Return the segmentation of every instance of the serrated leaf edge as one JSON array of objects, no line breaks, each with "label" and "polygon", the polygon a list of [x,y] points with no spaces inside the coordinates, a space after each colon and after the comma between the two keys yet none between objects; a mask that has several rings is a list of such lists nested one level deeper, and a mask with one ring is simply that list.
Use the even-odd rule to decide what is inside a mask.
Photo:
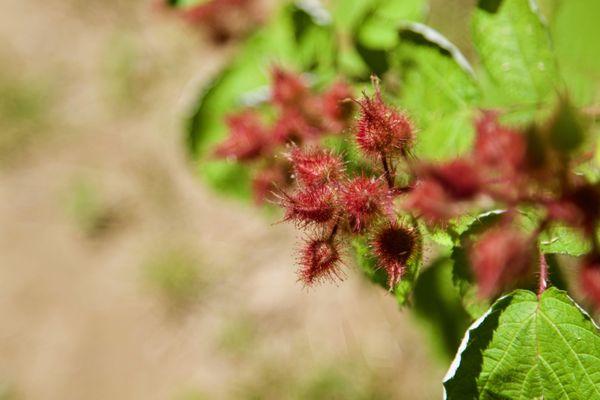
[{"label": "serrated leaf edge", "polygon": [[[465,350],[469,342],[470,338],[471,332],[479,327],[488,316],[494,311],[495,307],[494,305],[499,303],[504,299],[515,294],[512,292],[497,299],[495,303],[480,317],[470,325],[465,334],[457,351],[457,353],[448,370],[443,379],[443,384],[453,378],[460,365],[462,354]],[[587,311],[582,308],[566,291],[560,290],[583,315],[588,318],[596,329],[600,330],[600,327]],[[443,388],[443,399],[447,400],[447,394],[445,386]]]},{"label": "serrated leaf edge", "polygon": [[[479,327],[488,316],[494,311],[495,307],[491,306],[485,313],[470,325],[465,334],[457,351],[457,353],[448,370],[443,379],[443,384],[453,378],[460,365],[462,357],[462,353],[465,351],[470,339],[471,332]],[[512,295],[512,293],[506,295],[499,298],[495,304],[508,297]],[[443,387],[443,399],[447,400],[447,394],[446,389],[447,388]]]}]

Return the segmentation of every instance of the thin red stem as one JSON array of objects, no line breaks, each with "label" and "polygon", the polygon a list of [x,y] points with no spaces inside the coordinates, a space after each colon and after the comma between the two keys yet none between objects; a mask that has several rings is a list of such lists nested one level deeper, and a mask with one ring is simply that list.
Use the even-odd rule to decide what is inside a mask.
[{"label": "thin red stem", "polygon": [[540,297],[543,292],[547,289],[548,285],[548,265],[544,254],[540,251],[540,267],[539,278],[538,293],[538,297]]}]

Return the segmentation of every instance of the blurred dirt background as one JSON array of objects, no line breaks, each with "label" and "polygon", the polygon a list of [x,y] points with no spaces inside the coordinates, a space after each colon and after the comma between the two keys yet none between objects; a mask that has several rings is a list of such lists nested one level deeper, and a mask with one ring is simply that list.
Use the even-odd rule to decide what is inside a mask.
[{"label": "blurred dirt background", "polygon": [[288,226],[270,224],[274,220],[249,207],[213,194],[194,177],[182,145],[182,119],[198,86],[224,63],[232,49],[218,49],[204,43],[196,33],[144,0],[3,0],[0,17],[0,400],[37,399],[51,400],[162,399],[189,400],[212,399],[440,399],[444,363],[436,362],[410,313],[398,311],[392,298],[351,272],[346,282],[305,291],[296,281],[293,249],[296,233]]}]

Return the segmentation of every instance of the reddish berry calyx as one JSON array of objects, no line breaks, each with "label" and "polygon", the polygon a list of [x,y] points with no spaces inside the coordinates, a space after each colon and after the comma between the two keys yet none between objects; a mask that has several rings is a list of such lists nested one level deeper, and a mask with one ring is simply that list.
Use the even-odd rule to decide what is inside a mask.
[{"label": "reddish berry calyx", "polygon": [[251,110],[247,110],[238,114],[232,115],[227,118],[227,124],[229,128],[229,137],[216,148],[215,153],[218,157],[227,158],[232,158],[241,161],[248,161],[256,159],[262,156],[268,145],[266,130],[262,123],[258,114]]},{"label": "reddish berry calyx", "polygon": [[341,189],[341,204],[348,218],[351,230],[357,233],[363,232],[377,216],[393,214],[392,205],[392,197],[390,192],[385,184],[381,179],[371,178],[364,176],[359,176],[345,182]]},{"label": "reddish berry calyx", "polygon": [[497,227],[485,232],[470,249],[470,259],[479,287],[479,294],[482,298],[489,297],[496,294],[507,285],[524,277],[529,271],[532,264],[534,248],[530,239],[522,234],[519,230],[509,227]]},{"label": "reddish berry calyx", "polygon": [[290,195],[283,193],[280,204],[285,208],[285,215],[284,220],[296,222],[302,226],[310,224],[324,224],[332,220],[336,212],[335,201],[332,191],[327,186],[310,186]]},{"label": "reddish berry calyx", "polygon": [[476,196],[480,191],[482,187],[482,181],[480,177],[479,171],[476,166],[470,160],[462,159],[458,159],[439,166],[426,167],[424,174],[426,178],[434,181],[442,188],[449,198],[455,201],[460,201],[469,200]]},{"label": "reddish berry calyx", "polygon": [[455,215],[453,207],[443,187],[438,183],[432,180],[422,180],[417,183],[409,194],[404,203],[404,207],[408,210],[412,211],[415,215],[423,219],[429,226],[444,226],[450,218]]},{"label": "reddish berry calyx", "polygon": [[278,67],[273,67],[271,71],[272,87],[272,100],[274,104],[282,108],[286,108],[300,105],[309,95],[308,85],[303,77]]},{"label": "reddish berry calyx", "polygon": [[372,245],[373,251],[377,258],[380,268],[384,269],[388,278],[388,285],[390,290],[400,282],[405,272],[409,262],[418,256],[419,239],[418,234],[415,229],[392,224],[381,229],[376,233],[372,241]]},{"label": "reddish berry calyx", "polygon": [[319,185],[338,180],[343,174],[343,162],[340,157],[335,155],[329,151],[315,147],[307,149],[302,149],[295,147],[290,153],[289,157],[292,163],[295,177],[300,184],[308,186]]},{"label": "reddish berry calyx", "polygon": [[414,139],[414,130],[408,116],[402,112],[392,107],[385,104],[377,87],[374,97],[365,97],[358,101],[360,108],[360,115],[357,125],[356,141],[360,149],[367,155],[379,158],[389,155],[406,155],[413,143]]},{"label": "reddish berry calyx", "polygon": [[510,173],[521,170],[525,162],[527,147],[526,140],[524,135],[512,129],[502,126],[498,120],[498,113],[493,111],[484,111],[482,116],[476,122],[476,137],[474,147],[474,154],[476,163],[486,168],[492,168],[500,170],[503,173]]},{"label": "reddish berry calyx", "polygon": [[339,251],[335,242],[333,239],[325,239],[320,238],[309,240],[301,250],[299,261],[298,279],[307,286],[311,286],[322,281],[328,281],[343,280],[343,275],[341,268],[341,261]]}]

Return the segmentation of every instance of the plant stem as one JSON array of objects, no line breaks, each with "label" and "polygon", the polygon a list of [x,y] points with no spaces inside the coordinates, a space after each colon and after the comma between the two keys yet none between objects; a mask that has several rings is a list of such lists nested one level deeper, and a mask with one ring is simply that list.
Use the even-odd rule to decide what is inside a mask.
[{"label": "plant stem", "polygon": [[387,160],[387,158],[382,154],[381,156],[384,173],[385,178],[389,189],[393,189],[394,187],[394,178],[389,167]]},{"label": "plant stem", "polygon": [[548,286],[548,265],[544,254],[540,250],[540,270],[539,281],[538,292],[538,296],[539,298],[544,291],[545,291]]}]

